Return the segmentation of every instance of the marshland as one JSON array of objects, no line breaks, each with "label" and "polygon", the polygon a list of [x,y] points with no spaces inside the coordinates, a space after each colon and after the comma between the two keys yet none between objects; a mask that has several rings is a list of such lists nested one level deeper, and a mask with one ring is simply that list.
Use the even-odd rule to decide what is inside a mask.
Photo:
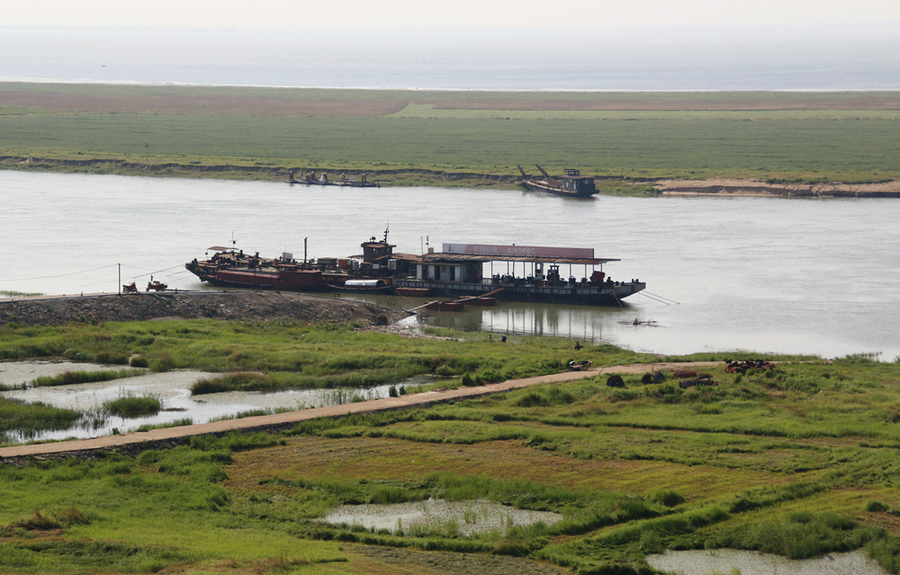
[{"label": "marshland", "polygon": [[[764,289],[799,269],[793,257],[739,274],[725,264],[769,245],[748,211],[775,222],[823,223],[824,233],[804,236],[820,251],[836,221],[891,211],[890,205],[847,202],[826,218],[816,203],[729,203],[725,223],[709,231],[699,201],[646,213],[640,201],[658,201],[657,178],[739,178],[803,184],[882,182],[897,178],[896,102],[894,93],[430,93],[206,87],[5,84],[0,87],[4,169],[246,179],[274,186],[290,168],[361,172],[436,199],[436,186],[468,186],[454,191],[470,207],[477,194],[497,205],[515,184],[516,163],[539,162],[553,172],[573,166],[600,176],[601,191],[610,194],[616,219],[639,212],[645,225],[615,232],[634,261],[652,257],[637,248],[654,231],[660,243],[679,248],[681,275],[662,276],[667,296],[684,301],[691,314],[652,309],[675,326],[707,309],[727,326],[638,333],[636,349],[652,350],[682,340],[703,353],[662,355],[619,348],[609,343],[610,326],[634,316],[641,306],[615,311],[612,322],[585,321],[578,356],[605,368],[663,360],[720,362],[709,384],[683,390],[672,372],[660,383],[642,384],[640,373],[623,374],[625,388],[610,388],[602,375],[424,407],[303,422],[284,432],[192,437],[185,445],[130,454],[109,450],[69,459],[6,458],[0,469],[0,571],[19,573],[510,573],[654,573],[650,558],[668,551],[743,549],[799,560],[857,551],[891,574],[900,571],[900,500],[896,489],[900,371],[891,342],[889,263],[885,257],[870,290],[835,309],[832,292],[809,290],[837,279],[843,298],[873,266],[845,277],[827,265],[772,294]],[[58,327],[10,321],[0,328],[0,357],[5,361],[70,361],[78,366],[42,382],[75,390],[109,384],[123,401],[84,410],[9,399],[23,390],[51,390],[32,377],[9,385],[0,402],[5,433],[67,432],[77,420],[98,421],[167,407],[165,396],[117,393],[143,377],[191,375],[190,401],[235,392],[263,396],[312,390],[412,393],[563,371],[575,352],[567,337],[535,337],[543,330],[572,338],[570,309],[534,314],[528,328],[504,318],[479,319],[478,328],[512,333],[503,347],[484,332],[420,325],[427,338],[406,338],[346,323],[189,319],[130,321],[82,318]],[[147,241],[174,212],[156,205],[165,186],[128,198],[144,227],[121,222],[114,251],[64,273],[113,266],[124,245],[150,271],[180,265],[207,244],[181,245],[177,260],[158,265],[160,239]],[[332,511],[352,506],[363,515],[380,504],[422,508],[438,500],[463,510],[412,528],[397,512],[383,525],[323,522]],[[698,250],[691,247],[727,245],[713,268],[717,289],[697,294]],[[496,505],[507,518],[531,512],[556,514],[534,524],[503,520],[482,531],[461,529],[484,522],[481,506]],[[757,357],[778,361],[773,370],[725,373],[724,360]],[[28,283],[0,286],[10,300],[43,293],[44,273],[28,274]],[[725,350],[762,340],[797,354]],[[704,225],[687,243],[671,243],[671,229]],[[84,282],[89,287],[117,283],[110,268]],[[254,225],[253,238],[281,248],[286,238],[256,237],[272,225]],[[227,209],[240,220],[258,208],[228,201]],[[381,230],[386,218],[380,213],[364,222],[366,236]],[[697,345],[689,333],[713,330],[715,344]],[[534,205],[528,220],[543,225],[548,206]],[[216,181],[218,196],[247,197],[226,184]],[[20,208],[14,220],[47,222]],[[404,238],[415,245],[424,229],[406,229]],[[741,248],[736,236],[756,238],[760,245]],[[193,423],[174,412],[165,426]],[[826,308],[846,319],[837,330]],[[604,212],[589,221],[605,231]],[[887,356],[859,345],[875,341]],[[76,262],[86,251],[70,240]],[[308,226],[330,224],[314,213]],[[660,252],[652,262],[674,260]]]},{"label": "marshland", "polygon": [[[830,360],[806,356],[779,356],[776,368],[731,375],[717,365],[710,370],[714,383],[683,390],[670,372],[662,383],[641,384],[641,373],[624,374],[625,388],[609,388],[604,376],[501,393],[470,400],[383,413],[311,420],[282,433],[195,437],[179,448],[146,450],[135,456],[103,450],[88,458],[37,461],[7,460],[1,469],[4,569],[19,572],[255,572],[277,569],[284,572],[361,573],[384,569],[420,570],[430,553],[452,554],[466,568],[499,573],[528,568],[535,572],[652,573],[644,556],[668,549],[747,549],[801,559],[861,549],[889,572],[897,572],[899,500],[895,484],[900,366],[862,354]],[[49,327],[7,326],[0,329],[0,354],[6,360],[76,357],[81,361],[140,358],[150,372],[195,370],[224,375],[234,371],[257,373],[251,378],[209,377],[231,386],[265,390],[329,386],[397,384],[412,375],[429,374],[439,386],[490,385],[493,381],[560,371],[573,353],[568,339],[515,336],[502,347],[482,334],[436,332],[447,339],[411,338],[345,325],[177,320]],[[559,521],[497,526],[481,533],[463,534],[459,518],[408,530],[395,520],[390,528],[321,522],[336,507],[432,501],[490,502],[516,510],[558,513]],[[36,427],[57,425],[60,417],[47,407],[3,401],[4,418]],[[643,363],[661,358],[594,344],[579,351],[599,367]],[[663,359],[723,361],[723,353]],[[110,364],[99,373],[125,368]],[[471,511],[461,520],[479,521]]]}]

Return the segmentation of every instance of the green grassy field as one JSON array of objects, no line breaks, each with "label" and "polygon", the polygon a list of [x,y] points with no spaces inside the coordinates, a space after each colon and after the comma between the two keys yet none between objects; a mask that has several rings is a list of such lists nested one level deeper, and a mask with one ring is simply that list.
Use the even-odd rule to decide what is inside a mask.
[{"label": "green grassy field", "polygon": [[403,92],[393,91],[50,85],[0,83],[0,153],[5,168],[273,179],[283,179],[287,169],[368,171],[387,183],[479,184],[479,175],[501,175],[508,179],[483,183],[501,185],[518,174],[516,163],[528,167],[537,162],[552,172],[573,166],[593,175],[621,178],[770,178],[815,181],[878,181],[900,178],[900,100],[895,93],[603,93]]},{"label": "green grassy field", "polygon": [[[864,354],[834,360],[788,361],[771,370],[728,375],[719,365],[710,370],[717,385],[682,390],[671,376],[659,384],[641,384],[641,375],[625,375],[625,388],[608,388],[605,376],[530,388],[425,408],[305,422],[285,433],[193,438],[189,446],[130,455],[107,453],[96,458],[0,465],[0,573],[315,573],[544,574],[549,566],[572,573],[652,573],[643,554],[667,549],[746,548],[802,558],[863,547],[891,573],[900,572],[900,496],[897,491],[900,408],[900,363],[877,363]],[[156,371],[181,367],[273,373],[370,374],[374,363],[399,378],[412,366],[424,366],[447,387],[464,382],[559,370],[572,351],[566,339],[515,337],[502,346],[473,334],[454,334],[460,341],[407,339],[388,334],[356,332],[350,327],[192,320],[36,328],[11,325],[0,329],[0,352],[7,358],[50,356],[62,352],[84,359],[138,355]],[[329,525],[315,520],[335,505],[419,501],[430,497],[461,501],[484,499],[524,509],[556,511],[564,516],[560,523],[510,527],[464,537],[453,523],[402,532]],[[603,346],[589,346],[578,353],[602,366],[660,359]],[[683,359],[723,359],[706,354]]]}]

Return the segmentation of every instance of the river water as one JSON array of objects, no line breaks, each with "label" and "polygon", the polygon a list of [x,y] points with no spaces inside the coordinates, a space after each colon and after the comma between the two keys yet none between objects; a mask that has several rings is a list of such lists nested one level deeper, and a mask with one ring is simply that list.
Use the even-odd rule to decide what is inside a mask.
[{"label": "river water", "polygon": [[[0,171],[0,291],[6,293],[74,294],[117,291],[119,280],[145,286],[150,276],[178,289],[200,289],[202,284],[182,267],[185,262],[204,257],[207,246],[235,244],[238,248],[272,257],[286,251],[303,258],[305,238],[309,257],[340,257],[361,253],[359,243],[388,229],[397,252],[420,253],[430,245],[440,251],[442,242],[593,247],[597,257],[621,258],[603,268],[613,279],[647,281],[647,292],[630,297],[624,307],[605,308],[503,303],[495,307],[424,316],[421,323],[512,334],[532,333],[614,344],[641,351],[670,354],[731,350],[815,354],[829,358],[858,353],[876,353],[889,362],[900,355],[900,262],[897,223],[900,219],[900,201],[893,199],[803,199],[736,197],[593,198],[581,200],[516,190],[405,188],[349,189],[292,187],[278,183],[33,173]],[[419,302],[393,297],[381,301],[409,309]],[[633,319],[654,324],[633,326]]]}]

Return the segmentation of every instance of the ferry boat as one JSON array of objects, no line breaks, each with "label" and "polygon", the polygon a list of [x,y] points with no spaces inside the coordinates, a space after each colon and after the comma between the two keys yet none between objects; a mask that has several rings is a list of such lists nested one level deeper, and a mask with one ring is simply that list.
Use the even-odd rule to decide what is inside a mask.
[{"label": "ferry boat", "polygon": [[619,305],[622,300],[645,289],[647,284],[636,279],[628,281],[615,281],[603,271],[604,264],[621,260],[610,258],[595,258],[593,248],[571,248],[531,246],[468,244],[443,243],[441,252],[435,253],[432,249],[413,263],[415,274],[394,279],[392,286],[397,290],[409,288],[432,290],[430,293],[464,297],[478,297],[585,305]]},{"label": "ferry boat", "polygon": [[562,196],[586,198],[598,193],[593,178],[589,176],[581,176],[578,169],[564,169],[564,175],[558,178],[551,177],[540,165],[536,166],[545,179],[534,179],[527,175],[521,166],[517,165],[522,177],[521,183],[530,191],[540,191]]}]

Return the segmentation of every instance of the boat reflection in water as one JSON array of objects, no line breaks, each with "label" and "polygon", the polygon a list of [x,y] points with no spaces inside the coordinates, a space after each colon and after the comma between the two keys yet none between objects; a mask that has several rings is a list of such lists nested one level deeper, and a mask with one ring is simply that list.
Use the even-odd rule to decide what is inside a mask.
[{"label": "boat reflection in water", "polygon": [[[464,311],[438,311],[423,309],[419,310],[416,325],[449,328],[464,331],[484,331],[489,333],[562,337],[587,342],[617,344],[617,334],[622,328],[621,322],[632,322],[640,310],[623,302],[622,307],[587,306],[531,302],[499,301],[495,306],[465,306]],[[341,293],[343,299],[372,302],[404,309],[413,309],[427,302],[430,298],[412,298],[393,296]]]}]

